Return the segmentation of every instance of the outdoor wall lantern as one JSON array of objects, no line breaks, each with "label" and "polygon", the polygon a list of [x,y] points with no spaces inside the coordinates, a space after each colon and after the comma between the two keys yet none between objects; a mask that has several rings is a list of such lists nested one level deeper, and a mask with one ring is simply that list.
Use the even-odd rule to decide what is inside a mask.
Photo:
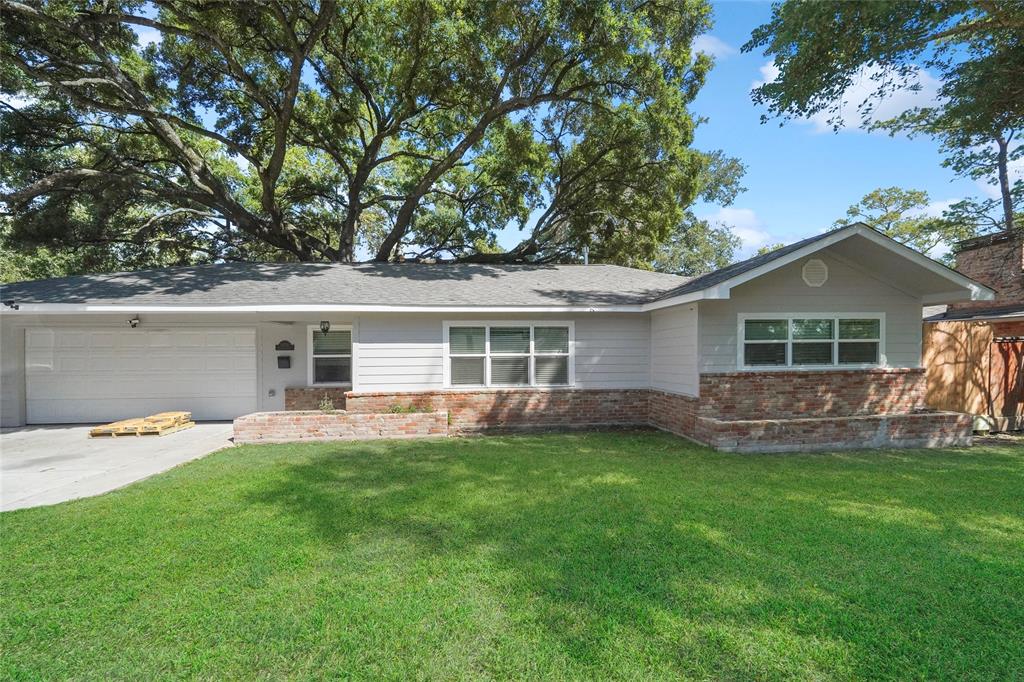
[{"label": "outdoor wall lantern", "polygon": [[137,316],[132,318],[127,321],[128,325],[133,329],[138,327],[140,323],[140,321],[138,317]]},{"label": "outdoor wall lantern", "polygon": [[331,326],[329,321],[324,320],[319,322],[319,327],[321,332],[325,334],[329,332]]}]

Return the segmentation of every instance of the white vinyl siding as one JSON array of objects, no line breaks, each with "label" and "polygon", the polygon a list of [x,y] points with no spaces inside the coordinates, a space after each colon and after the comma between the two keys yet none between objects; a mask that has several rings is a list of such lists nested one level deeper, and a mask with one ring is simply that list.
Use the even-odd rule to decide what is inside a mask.
[{"label": "white vinyl siding", "polygon": [[698,308],[699,316],[700,372],[728,372],[737,370],[739,353],[737,319],[744,314],[781,314],[816,313],[849,314],[870,311],[884,314],[886,367],[920,367],[921,337],[921,299],[891,286],[831,256],[825,251],[814,255],[826,263],[829,269],[829,280],[822,287],[808,287],[802,279],[803,260],[793,263],[733,289],[730,299],[701,301]]},{"label": "white vinyl siding", "polygon": [[651,387],[668,392],[696,396],[698,392],[698,315],[696,305],[686,305],[651,312]]},{"label": "white vinyl siding", "polygon": [[[444,389],[443,323],[471,322],[481,318],[468,315],[437,314],[373,315],[360,315],[358,330],[359,356],[355,364],[357,375],[356,390],[360,392],[438,390]],[[543,316],[521,314],[498,317],[502,323],[528,322],[541,326],[557,326],[558,322],[573,322],[575,329],[574,368],[576,388],[646,388],[650,383],[650,323],[647,315],[632,314],[606,314]]]}]

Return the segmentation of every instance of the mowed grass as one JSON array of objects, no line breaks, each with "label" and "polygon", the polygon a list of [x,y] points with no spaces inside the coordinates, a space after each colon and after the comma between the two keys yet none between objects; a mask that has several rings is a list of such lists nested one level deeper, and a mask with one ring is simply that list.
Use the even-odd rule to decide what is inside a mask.
[{"label": "mowed grass", "polygon": [[117,678],[259,678],[468,679],[473,678],[1024,679],[1024,448],[1005,446],[963,450],[755,456],[718,454],[665,434],[640,432],[503,437],[405,442],[252,446],[227,450],[102,497],[0,515],[3,679]]}]

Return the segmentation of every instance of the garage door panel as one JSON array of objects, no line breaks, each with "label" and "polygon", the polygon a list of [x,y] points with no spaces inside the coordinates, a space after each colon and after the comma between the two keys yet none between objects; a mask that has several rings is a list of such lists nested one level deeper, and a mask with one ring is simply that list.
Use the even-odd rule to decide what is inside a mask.
[{"label": "garage door panel", "polygon": [[190,410],[196,419],[229,419],[256,410],[256,337],[254,329],[190,329],[148,330],[28,330],[26,336],[26,366],[27,410],[29,423],[63,423],[108,421],[162,411]]}]

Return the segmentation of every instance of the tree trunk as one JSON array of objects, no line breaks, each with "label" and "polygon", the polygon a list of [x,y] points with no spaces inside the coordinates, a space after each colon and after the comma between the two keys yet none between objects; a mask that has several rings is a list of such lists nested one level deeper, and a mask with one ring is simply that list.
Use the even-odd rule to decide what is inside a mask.
[{"label": "tree trunk", "polygon": [[1009,179],[1008,166],[1008,151],[1009,141],[1002,136],[997,137],[998,151],[997,159],[998,173],[998,177],[1004,216],[1004,226],[1007,232],[1011,232],[1015,229],[1013,210],[1013,204]]}]

